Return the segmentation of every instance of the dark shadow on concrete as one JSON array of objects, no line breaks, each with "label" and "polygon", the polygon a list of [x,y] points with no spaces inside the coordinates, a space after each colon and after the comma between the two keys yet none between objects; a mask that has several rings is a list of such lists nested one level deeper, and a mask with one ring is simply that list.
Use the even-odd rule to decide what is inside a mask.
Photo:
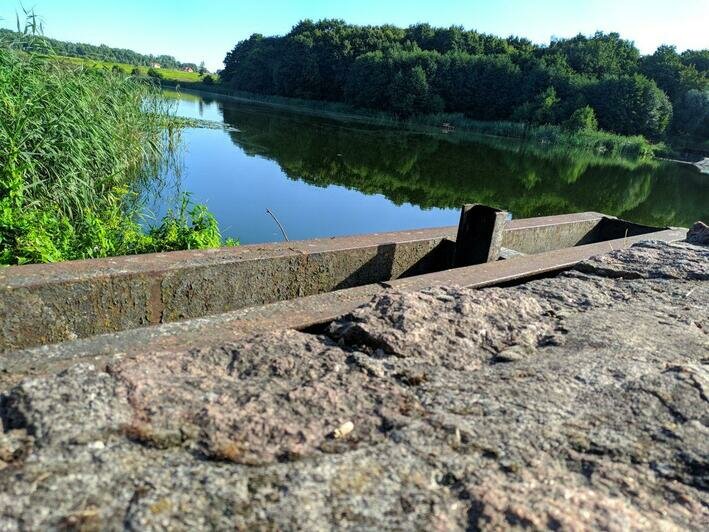
[{"label": "dark shadow on concrete", "polygon": [[453,267],[453,263],[456,244],[453,240],[443,239],[432,251],[401,274],[398,278],[403,278],[446,270]]},{"label": "dark shadow on concrete", "polygon": [[[378,245],[376,256],[368,261],[335,286],[332,290],[338,290],[370,284],[387,282],[392,279],[395,262],[397,244],[393,243]],[[450,267],[455,247],[455,242],[444,239],[425,256],[409,267],[396,278],[407,277],[444,270]]]},{"label": "dark shadow on concrete", "polygon": [[613,218],[602,218],[596,226],[579,240],[576,245],[578,246],[588,244],[634,236],[636,236],[668,229],[665,227],[661,228],[643,225]]},{"label": "dark shadow on concrete", "polygon": [[396,248],[396,244],[390,243],[377,246],[377,254],[371,259],[354,271],[345,279],[335,286],[333,290],[337,290],[386,281],[390,279],[394,262]]}]

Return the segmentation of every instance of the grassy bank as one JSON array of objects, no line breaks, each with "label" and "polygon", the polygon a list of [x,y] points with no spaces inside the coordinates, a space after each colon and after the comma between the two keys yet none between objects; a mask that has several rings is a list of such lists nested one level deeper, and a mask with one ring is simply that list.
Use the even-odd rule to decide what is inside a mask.
[{"label": "grassy bank", "polygon": [[216,221],[204,207],[191,205],[186,200],[178,212],[172,212],[145,232],[139,223],[140,205],[138,199],[141,186],[160,175],[177,151],[179,144],[179,126],[170,116],[168,105],[156,88],[137,79],[38,54],[14,51],[11,43],[0,43],[0,213],[0,264],[47,262],[187,248],[217,247],[222,242]]},{"label": "grassy bank", "polygon": [[357,120],[378,125],[435,131],[442,131],[442,124],[448,124],[456,134],[465,133],[514,139],[537,145],[544,149],[568,149],[583,150],[595,156],[618,158],[626,158],[635,160],[651,158],[656,150],[663,147],[659,145],[654,145],[642,136],[626,136],[600,131],[569,131],[557,125],[536,126],[515,122],[476,121],[459,114],[441,113],[417,116],[406,119],[399,119],[389,113],[358,108],[344,103],[340,103],[261,95],[231,90],[220,83],[208,84],[201,82],[187,83],[166,79],[161,84],[166,87],[191,90],[203,93],[224,96],[246,102],[256,102],[337,119]]},{"label": "grassy bank", "polygon": [[[129,75],[136,71],[142,76],[148,76],[148,73],[151,69],[145,66],[137,66],[129,64],[73,57],[57,56],[58,60],[63,63],[82,66],[89,68],[106,70]],[[164,79],[172,82],[183,83],[198,83],[203,79],[197,72],[188,72],[181,70],[165,68],[155,69]]]}]

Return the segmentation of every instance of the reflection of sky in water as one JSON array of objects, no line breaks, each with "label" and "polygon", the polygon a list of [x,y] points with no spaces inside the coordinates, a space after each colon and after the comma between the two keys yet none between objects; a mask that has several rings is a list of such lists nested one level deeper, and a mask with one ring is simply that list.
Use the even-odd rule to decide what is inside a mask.
[{"label": "reflection of sky in water", "polygon": [[213,121],[222,122],[222,114],[219,106],[217,102],[213,100],[206,102],[201,98],[190,94],[183,94],[182,97],[176,100],[177,104],[175,111],[177,115],[186,118],[201,119]]},{"label": "reflection of sky in water", "polygon": [[[446,209],[425,210],[409,204],[398,206],[379,194],[368,195],[339,186],[318,187],[289,179],[275,162],[259,156],[249,156],[232,142],[227,132],[213,129],[187,129],[182,133],[185,147],[180,189],[191,193],[194,202],[206,204],[217,219],[223,236],[238,238],[243,243],[255,243],[283,240],[276,223],[265,212],[268,207],[274,212],[285,228],[291,240],[453,225],[458,222],[458,211]],[[197,100],[179,100],[178,116],[221,121],[222,117],[217,101],[200,105]],[[167,187],[156,205],[149,206],[155,217],[160,217],[176,194]]]},{"label": "reflection of sky in water", "polygon": [[[246,244],[283,239],[275,222],[264,213],[268,207],[277,214],[292,239],[297,239],[454,225],[459,221],[457,208],[423,210],[415,204],[452,206],[479,201],[507,209],[517,218],[592,210],[651,225],[691,225],[695,220],[709,217],[709,178],[684,165],[646,164],[589,159],[589,155],[569,149],[520,145],[501,139],[457,140],[451,136],[415,134],[353,122],[340,122],[253,105],[183,94],[176,102],[176,111],[179,116],[223,123],[224,115],[237,130],[207,129],[186,129],[182,136],[185,149],[181,179],[169,175],[162,193],[154,195],[150,210],[160,217],[170,205],[175,205],[176,189],[191,192],[193,201],[206,204],[218,220],[223,235],[238,238]],[[357,190],[386,193],[365,194]],[[280,167],[287,168],[291,180]]]}]

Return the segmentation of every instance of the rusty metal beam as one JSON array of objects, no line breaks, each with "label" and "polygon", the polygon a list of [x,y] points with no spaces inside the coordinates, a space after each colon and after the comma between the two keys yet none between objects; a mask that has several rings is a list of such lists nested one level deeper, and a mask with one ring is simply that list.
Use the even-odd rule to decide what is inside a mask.
[{"label": "rusty metal beam", "polygon": [[593,256],[628,247],[641,240],[651,239],[671,242],[685,239],[685,230],[666,230],[660,232],[552,251],[532,256],[519,256],[507,260],[453,269],[384,283],[373,284],[254,307],[213,316],[108,334],[57,344],[10,352],[0,357],[0,376],[4,374],[6,382],[14,381],[31,372],[60,368],[80,358],[101,364],[106,357],[119,353],[129,355],[168,350],[200,348],[223,345],[244,335],[283,329],[303,329],[331,321],[370,301],[373,296],[388,288],[409,292],[445,285],[453,285],[472,288],[488,287],[561,271]]},{"label": "rusty metal beam", "polygon": [[[49,264],[0,268],[0,352],[221,313],[336,290],[407,277],[425,272],[439,271],[449,264],[456,227],[439,228],[271,244],[247,245],[234,248],[186,251]],[[508,223],[503,233],[503,246],[525,253],[535,253],[575,244],[585,238],[604,217],[596,212],[516,220]]]}]

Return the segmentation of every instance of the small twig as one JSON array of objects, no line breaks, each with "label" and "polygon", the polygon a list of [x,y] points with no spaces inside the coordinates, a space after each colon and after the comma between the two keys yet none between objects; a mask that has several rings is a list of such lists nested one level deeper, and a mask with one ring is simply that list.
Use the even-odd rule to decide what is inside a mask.
[{"label": "small twig", "polygon": [[280,229],[282,233],[285,240],[285,241],[289,241],[289,239],[284,228],[275,215],[271,210],[267,208],[266,210],[266,214],[270,215],[274,220]]}]

